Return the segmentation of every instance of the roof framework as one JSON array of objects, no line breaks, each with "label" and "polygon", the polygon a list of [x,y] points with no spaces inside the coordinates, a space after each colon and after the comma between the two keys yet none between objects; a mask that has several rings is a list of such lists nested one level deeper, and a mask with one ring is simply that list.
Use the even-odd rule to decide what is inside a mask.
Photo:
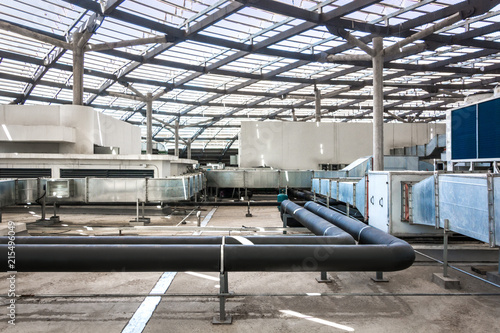
[{"label": "roof framework", "polygon": [[[316,88],[321,95],[322,121],[371,121],[373,104],[372,95],[372,64],[367,55],[373,36],[383,36],[385,48],[393,51],[384,58],[384,121],[427,122],[442,119],[447,109],[459,106],[467,95],[490,91],[500,82],[500,31],[500,1],[422,0],[285,0],[281,1],[179,0],[4,0],[0,5],[0,27],[3,31],[0,40],[0,104],[66,104],[72,102],[73,67],[73,50],[68,46],[74,33],[94,24],[85,50],[83,102],[100,111],[142,127],[146,136],[144,95],[153,94],[153,137],[171,149],[175,135],[170,127],[178,119],[181,126],[180,135],[184,141],[191,139],[193,148],[236,148],[240,122],[247,120],[281,120],[314,121]],[[422,33],[438,25],[459,12],[461,18],[428,34]],[[401,47],[404,40],[419,33],[423,35]]]}]

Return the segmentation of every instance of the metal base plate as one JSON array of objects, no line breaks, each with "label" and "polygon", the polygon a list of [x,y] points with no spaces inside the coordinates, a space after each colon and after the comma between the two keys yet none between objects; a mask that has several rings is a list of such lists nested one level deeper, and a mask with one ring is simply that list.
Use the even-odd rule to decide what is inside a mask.
[{"label": "metal base plate", "polygon": [[129,222],[131,226],[143,226],[150,223],[150,218],[137,218],[135,219],[129,221]]},{"label": "metal base plate", "polygon": [[328,278],[328,279],[315,278],[318,283],[330,283],[334,282],[332,280]]},{"label": "metal base plate", "polygon": [[43,226],[41,227],[53,226],[54,224],[55,223],[51,220],[49,219],[41,220],[43,219],[39,219],[35,221],[37,222],[31,223],[31,226]]},{"label": "metal base plate", "polygon": [[247,213],[246,216],[247,217],[251,217],[254,216],[250,213]]},{"label": "metal base plate", "polygon": [[377,283],[384,282],[389,282],[389,280],[384,278],[380,279],[375,277],[371,277],[371,279],[372,281]]},{"label": "metal base plate", "polygon": [[228,325],[232,324],[232,316],[226,316],[225,320],[223,321],[217,316],[215,317],[213,317],[212,324],[217,325]]}]

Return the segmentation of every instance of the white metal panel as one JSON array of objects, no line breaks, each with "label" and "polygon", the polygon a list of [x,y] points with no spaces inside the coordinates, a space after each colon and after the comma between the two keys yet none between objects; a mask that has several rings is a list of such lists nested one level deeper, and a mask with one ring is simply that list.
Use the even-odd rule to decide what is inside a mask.
[{"label": "white metal panel", "polygon": [[[290,169],[317,169],[320,164],[348,164],[363,156],[368,156],[372,154],[372,126],[368,123],[336,123],[292,122],[284,123],[272,121],[266,122],[258,122],[250,121],[241,123],[240,144],[239,151],[241,167],[271,166],[275,168]],[[429,143],[431,132],[444,133],[445,129],[444,124],[398,124],[384,124],[386,136],[384,151],[388,154],[391,148]]]},{"label": "white metal panel", "polygon": [[387,172],[369,172],[369,200],[368,204],[369,210],[369,225],[386,232],[390,232],[389,213],[389,173]]}]

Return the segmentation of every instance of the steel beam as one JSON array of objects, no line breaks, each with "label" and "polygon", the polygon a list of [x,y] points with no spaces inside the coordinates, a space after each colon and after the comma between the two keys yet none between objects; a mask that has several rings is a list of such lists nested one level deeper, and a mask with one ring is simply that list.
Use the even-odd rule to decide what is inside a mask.
[{"label": "steel beam", "polygon": [[153,153],[152,140],[152,135],[153,137],[152,130],[152,104],[153,102],[152,93],[147,93],[146,98],[147,107],[146,116],[147,130],[146,139],[147,145],[146,152],[147,154],[151,154]]},{"label": "steel beam", "polygon": [[174,155],[178,157],[179,157],[179,119],[175,120],[175,140],[175,146]]},{"label": "steel beam", "polygon": [[314,91],[315,93],[315,120],[316,122],[320,122],[321,120],[321,93],[320,91],[316,86]]}]

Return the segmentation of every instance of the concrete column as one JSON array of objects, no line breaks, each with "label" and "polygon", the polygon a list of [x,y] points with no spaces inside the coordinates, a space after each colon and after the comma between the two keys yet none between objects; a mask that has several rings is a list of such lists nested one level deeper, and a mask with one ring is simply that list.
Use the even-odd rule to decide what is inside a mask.
[{"label": "concrete column", "polygon": [[320,90],[315,87],[314,91],[315,93],[315,109],[316,113],[315,114],[315,118],[316,122],[320,122],[321,120],[321,97]]},{"label": "concrete column", "polygon": [[153,101],[152,97],[152,93],[147,93],[146,98],[147,105],[146,112],[146,120],[147,130],[146,139],[147,145],[146,152],[147,154],[151,154],[153,153],[152,142],[152,105]]},{"label": "concrete column", "polygon": [[384,60],[382,51],[383,51],[383,37],[375,37],[373,40],[373,46],[375,55],[372,59],[373,67],[373,165],[373,171],[379,171],[384,170],[383,149],[384,145],[383,134],[383,113],[384,109],[383,100],[383,66]]},{"label": "concrete column", "polygon": [[296,109],[292,108],[292,118],[294,122],[297,121],[296,112],[295,114],[295,110]]},{"label": "concrete column", "polygon": [[77,38],[73,43],[73,105],[83,105],[83,85],[84,63],[84,52],[83,47],[80,47],[77,45],[80,38]]},{"label": "concrete column", "polygon": [[191,138],[188,138],[187,143],[187,159],[191,159],[191,142],[192,144]]},{"label": "concrete column", "polygon": [[175,156],[179,156],[179,120],[176,120],[175,123],[175,149],[174,154]]}]

